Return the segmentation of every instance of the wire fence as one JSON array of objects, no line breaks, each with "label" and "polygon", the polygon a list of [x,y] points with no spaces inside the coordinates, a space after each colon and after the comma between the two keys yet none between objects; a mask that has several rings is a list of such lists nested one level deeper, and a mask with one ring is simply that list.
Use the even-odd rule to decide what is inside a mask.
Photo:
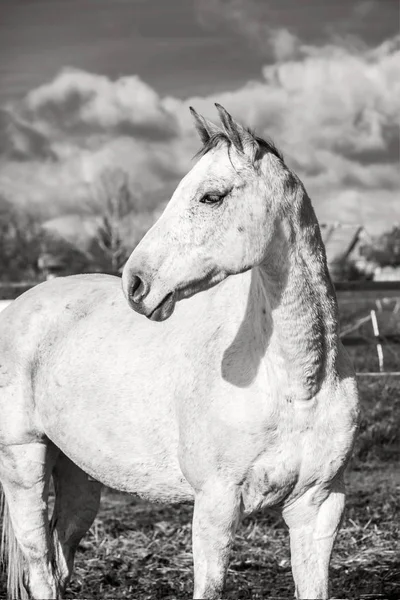
[{"label": "wire fence", "polygon": [[400,376],[400,281],[358,281],[354,282],[339,282],[335,283],[339,305],[341,325],[341,338],[353,361],[357,374],[362,377],[371,377]]}]

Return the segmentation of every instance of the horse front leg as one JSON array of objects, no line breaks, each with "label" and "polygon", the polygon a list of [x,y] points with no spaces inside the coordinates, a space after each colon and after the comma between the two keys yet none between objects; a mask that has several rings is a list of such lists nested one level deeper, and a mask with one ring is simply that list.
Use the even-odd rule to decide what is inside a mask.
[{"label": "horse front leg", "polygon": [[327,496],[320,502],[321,490],[317,487],[309,490],[291,506],[283,512],[284,519],[289,527],[292,571],[295,585],[297,599],[327,599],[329,595],[329,565],[332,550],[341,522],[345,504],[345,493],[343,481],[339,480],[333,484]]},{"label": "horse front leg", "polygon": [[212,599],[221,598],[224,586],[229,560],[231,547],[238,522],[240,518],[241,509],[240,488],[236,485],[220,481],[214,481],[208,483],[203,489],[195,494],[193,522],[194,591],[194,599]]}]

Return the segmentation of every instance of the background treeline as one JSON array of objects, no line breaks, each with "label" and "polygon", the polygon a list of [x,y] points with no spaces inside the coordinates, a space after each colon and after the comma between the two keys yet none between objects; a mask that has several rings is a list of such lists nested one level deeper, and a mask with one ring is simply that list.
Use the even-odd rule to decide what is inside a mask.
[{"label": "background treeline", "polygon": [[[118,274],[130,253],[162,211],[148,212],[143,207],[143,198],[134,191],[126,173],[119,169],[106,169],[100,176],[97,183],[90,188],[81,215],[75,215],[78,225],[84,221],[91,226],[86,230],[81,227],[80,236],[64,236],[47,221],[25,207],[21,208],[0,194],[0,282],[39,281],[44,279],[52,267],[63,275],[88,272],[99,272]],[[361,245],[357,254],[364,259],[364,263],[378,267],[400,267],[400,225]],[[371,278],[371,269],[360,269],[360,261],[356,262],[351,257],[341,262],[339,278],[343,280],[366,279]]]},{"label": "background treeline", "polygon": [[[17,281],[33,281],[45,279],[47,267],[59,266],[62,275],[89,272],[99,272],[118,274],[127,258],[156,217],[156,215],[143,210],[141,198],[135,196],[126,173],[120,169],[107,170],[100,175],[97,184],[88,189],[88,195],[80,215],[74,214],[77,227],[75,239],[71,234],[64,236],[62,230],[62,221],[71,215],[48,221],[34,212],[9,201],[4,195],[0,195],[0,281],[6,282]],[[61,223],[61,227],[52,227],[52,220]],[[84,222],[90,225],[86,230],[79,225]]]}]

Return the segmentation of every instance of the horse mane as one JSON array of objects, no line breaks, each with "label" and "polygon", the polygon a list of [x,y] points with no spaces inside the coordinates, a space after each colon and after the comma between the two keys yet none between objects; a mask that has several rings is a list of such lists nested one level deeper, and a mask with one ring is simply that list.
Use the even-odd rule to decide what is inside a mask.
[{"label": "horse mane", "polygon": [[[233,142],[227,133],[223,131],[219,131],[212,135],[211,135],[207,141],[195,156],[195,158],[199,158],[207,154],[211,150],[224,143],[230,148]],[[267,153],[272,154],[280,160],[285,161],[282,153],[276,146],[273,141],[269,139],[267,140],[256,136],[252,130],[246,127],[246,131],[255,139],[260,149]]]}]

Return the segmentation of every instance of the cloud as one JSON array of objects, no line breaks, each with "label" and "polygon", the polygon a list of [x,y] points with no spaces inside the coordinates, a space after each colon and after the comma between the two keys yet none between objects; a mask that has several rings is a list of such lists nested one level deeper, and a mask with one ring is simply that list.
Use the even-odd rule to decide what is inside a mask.
[{"label": "cloud", "polygon": [[122,77],[112,82],[108,77],[89,73],[76,69],[65,69],[52,82],[29,92],[20,107],[21,118],[36,122],[39,129],[50,137],[56,138],[60,133],[80,137],[86,137],[96,134],[108,135],[113,137],[126,135],[156,140],[172,138],[176,132],[176,123],[173,115],[167,112],[163,105],[163,101],[153,89],[136,76]]},{"label": "cloud", "polygon": [[[166,108],[167,102],[137,76],[125,77],[113,81],[106,77],[74,69],[65,69],[51,82],[29,92],[23,100],[0,111],[0,191],[22,205],[44,210],[51,216],[69,207],[70,211],[84,211],[91,185],[104,167],[122,167],[130,174],[134,188],[139,185],[143,192],[150,194],[164,186],[174,177],[176,182],[175,140],[179,135],[179,124],[174,112]],[[150,197],[149,208],[153,207],[154,201]]]},{"label": "cloud", "polygon": [[50,145],[48,138],[28,123],[20,119],[16,114],[9,110],[4,109],[0,109],[0,157],[18,160],[20,161],[29,160],[34,156],[41,159],[52,159],[55,157]]},{"label": "cloud", "polygon": [[299,39],[287,29],[282,28],[270,31],[270,44],[275,58],[279,61],[284,61],[294,57],[297,53],[299,45]]},{"label": "cloud", "polygon": [[296,35],[284,27],[279,27],[270,20],[269,16],[275,12],[271,2],[265,3],[260,3],[253,0],[200,0],[196,5],[198,21],[205,29],[213,29],[221,26],[243,37],[253,49],[265,58],[280,60],[285,60],[296,55],[299,41]]},{"label": "cloud", "polygon": [[390,225],[391,219],[400,220],[399,138],[400,100],[400,38],[395,38],[372,50],[351,49],[330,45],[323,47],[300,46],[298,57],[263,67],[263,81],[249,84],[241,89],[206,99],[193,98],[188,101],[212,118],[212,101],[218,100],[239,119],[255,128],[260,135],[272,136],[284,152],[288,163],[300,174],[312,196],[320,218],[331,218],[336,211],[336,220],[357,219],[362,223],[367,218],[371,227]]},{"label": "cloud", "polygon": [[377,0],[361,0],[354,8],[354,14],[358,16],[356,17],[363,18],[369,15],[377,6]]},{"label": "cloud", "polygon": [[[288,58],[290,52],[297,57],[297,49],[301,39],[319,47],[327,43],[333,43],[340,46],[365,47],[366,41],[371,45],[377,44],[390,35],[396,35],[398,31],[398,6],[390,0],[348,0],[341,2],[322,0],[314,0],[310,2],[299,2],[295,0],[195,0],[195,8],[199,25],[206,30],[221,32],[235,38],[241,37],[249,46],[269,63],[275,58],[279,59],[280,43],[286,51],[282,58]],[[278,45],[275,38],[278,31]]]},{"label": "cloud", "polygon": [[191,167],[191,158],[200,145],[188,109],[189,104],[211,119],[216,119],[215,101],[220,102],[241,122],[256,129],[258,135],[272,137],[284,152],[287,162],[302,178],[313,200],[320,218],[362,223],[372,228],[388,226],[399,217],[399,179],[398,168],[400,100],[400,35],[373,49],[332,44],[318,47],[302,44],[279,30],[275,37],[277,63],[265,65],[259,79],[232,91],[182,100],[171,97],[163,97],[136,76],[112,80],[105,77],[74,70],[64,71],[51,82],[32,91],[17,105],[9,108],[0,124],[7,133],[2,139],[3,158],[0,163],[0,190],[17,202],[44,206],[53,215],[70,210],[84,210],[89,188],[104,167],[123,167],[130,175],[133,188],[140,190],[143,206],[151,208],[168,199],[177,182]]}]

